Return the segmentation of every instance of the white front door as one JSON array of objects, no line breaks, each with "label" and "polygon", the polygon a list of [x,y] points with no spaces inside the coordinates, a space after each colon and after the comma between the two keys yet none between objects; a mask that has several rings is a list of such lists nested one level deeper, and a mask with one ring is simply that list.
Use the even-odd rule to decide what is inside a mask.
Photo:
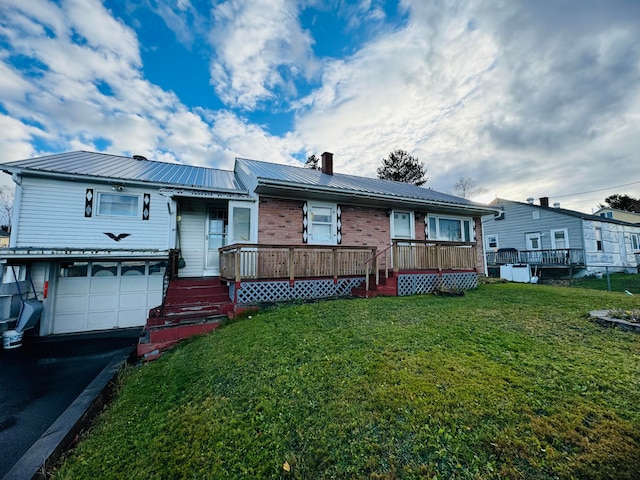
[{"label": "white front door", "polygon": [[208,213],[207,226],[205,240],[205,275],[219,275],[219,249],[227,244],[228,220],[227,205],[221,206],[209,206]]},{"label": "white front door", "polygon": [[[257,204],[254,202],[238,201],[229,201],[229,217],[228,240],[228,245],[241,244],[257,244]],[[241,264],[240,269],[243,276],[252,277],[256,275],[257,255],[257,249],[254,247],[243,247],[240,258]]]},{"label": "white front door", "polygon": [[569,247],[568,233],[567,229],[560,229],[556,230],[551,230],[551,239],[552,249],[568,249]]}]

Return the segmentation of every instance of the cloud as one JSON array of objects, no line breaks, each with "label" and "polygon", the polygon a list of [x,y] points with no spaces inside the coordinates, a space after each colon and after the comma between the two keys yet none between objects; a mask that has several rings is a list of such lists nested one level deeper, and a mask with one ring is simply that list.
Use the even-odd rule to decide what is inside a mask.
[{"label": "cloud", "polygon": [[211,83],[220,99],[227,105],[251,110],[266,100],[274,101],[279,96],[290,99],[296,97],[295,79],[308,78],[315,70],[316,66],[311,49],[313,40],[309,32],[302,29],[297,18],[299,11],[298,3],[293,0],[236,0],[216,4],[212,11],[213,22],[209,39],[215,51],[215,56],[211,63]]},{"label": "cloud", "polygon": [[[141,154],[161,160],[230,168],[236,155],[249,156],[249,152],[275,152],[289,156],[282,140],[273,140],[259,127],[238,119],[229,112],[219,112],[214,115],[202,108],[188,109],[173,92],[166,91],[144,78],[139,44],[135,33],[98,2],[73,0],[58,6],[42,2],[5,2],[0,7],[0,13],[5,19],[0,25],[0,41],[4,40],[9,47],[0,51],[0,129],[7,134],[0,144],[0,154],[5,162],[38,154],[37,144],[47,152],[74,149],[105,150],[120,154]],[[26,69],[15,63],[15,58],[26,58],[31,67]],[[231,136],[229,126],[235,125]],[[220,146],[226,140],[230,145]],[[182,7],[189,8],[188,1]]]}]

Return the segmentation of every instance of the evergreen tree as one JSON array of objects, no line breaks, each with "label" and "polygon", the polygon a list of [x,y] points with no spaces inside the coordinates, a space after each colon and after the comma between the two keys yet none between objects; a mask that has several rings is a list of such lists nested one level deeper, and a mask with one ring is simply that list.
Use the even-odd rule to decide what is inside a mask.
[{"label": "evergreen tree", "polygon": [[391,180],[414,184],[418,186],[424,185],[428,179],[426,175],[426,169],[423,163],[419,162],[418,158],[408,154],[407,150],[397,149],[390,153],[388,157],[382,160],[382,164],[377,170],[378,178]]}]

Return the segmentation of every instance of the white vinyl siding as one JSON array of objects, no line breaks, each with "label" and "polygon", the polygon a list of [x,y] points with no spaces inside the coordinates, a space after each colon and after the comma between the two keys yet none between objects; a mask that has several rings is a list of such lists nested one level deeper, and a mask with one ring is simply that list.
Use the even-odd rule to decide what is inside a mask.
[{"label": "white vinyl siding", "polygon": [[[144,193],[150,193],[150,211],[149,220],[143,221],[140,214],[135,217],[119,217],[94,215],[90,217],[85,217],[85,197],[87,189],[93,189],[95,195],[110,189],[106,185],[37,178],[23,177],[20,211],[15,213],[18,218],[15,247],[46,247],[88,249],[122,248],[127,249],[152,249],[165,250],[169,248],[170,214],[167,205],[170,201],[167,197],[161,196],[152,188],[126,187],[126,194],[139,196],[141,203]],[[117,237],[123,233],[130,234],[117,242],[104,233],[110,233]],[[99,201],[94,196],[94,213]]]}]

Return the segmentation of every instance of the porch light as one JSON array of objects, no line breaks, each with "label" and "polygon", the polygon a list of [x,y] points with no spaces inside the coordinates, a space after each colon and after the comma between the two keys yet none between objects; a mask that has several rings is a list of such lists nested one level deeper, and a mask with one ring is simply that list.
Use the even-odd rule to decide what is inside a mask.
[{"label": "porch light", "polygon": [[391,208],[387,208],[385,214],[386,212],[386,216],[389,217],[391,216],[392,210]]}]

